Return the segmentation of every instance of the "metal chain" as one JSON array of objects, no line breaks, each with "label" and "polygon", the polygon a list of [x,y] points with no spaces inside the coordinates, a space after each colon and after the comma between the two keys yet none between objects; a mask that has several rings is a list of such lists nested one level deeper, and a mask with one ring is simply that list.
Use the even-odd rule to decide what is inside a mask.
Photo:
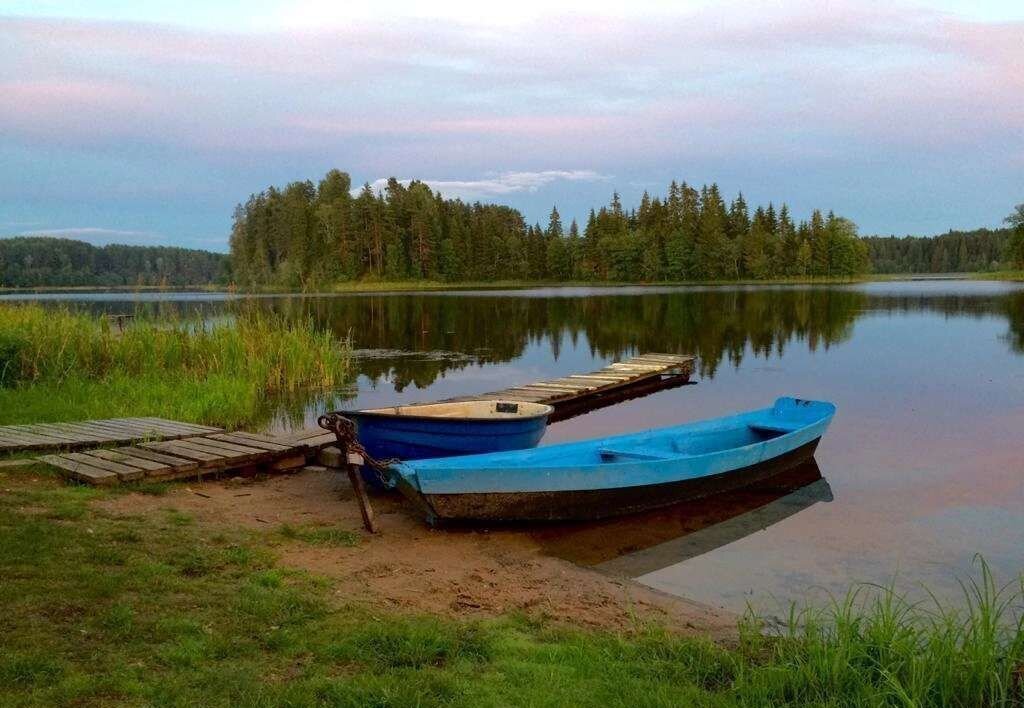
[{"label": "metal chain", "polygon": [[344,454],[359,454],[377,477],[382,486],[387,487],[391,486],[391,477],[389,473],[389,468],[401,461],[399,458],[390,458],[379,460],[370,455],[359,441],[354,422],[337,412],[332,412],[318,417],[318,424],[321,428],[333,432],[338,440],[338,444]]}]

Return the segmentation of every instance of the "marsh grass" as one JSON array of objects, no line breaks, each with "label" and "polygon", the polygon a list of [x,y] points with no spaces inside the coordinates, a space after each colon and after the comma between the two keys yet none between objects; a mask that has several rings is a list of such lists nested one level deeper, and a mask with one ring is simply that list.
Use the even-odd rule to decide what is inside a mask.
[{"label": "marsh grass", "polygon": [[213,525],[164,507],[124,517],[97,505],[126,492],[65,485],[43,467],[0,471],[0,705],[417,706],[1007,706],[1022,705],[1018,673],[1022,658],[1019,584],[1000,587],[982,564],[974,578],[965,580],[963,600],[954,608],[932,600],[913,602],[889,587],[860,586],[828,608],[793,612],[786,628],[765,634],[763,624],[748,618],[737,644],[727,647],[638,624],[631,633],[581,630],[537,616],[515,615],[475,621],[409,614],[366,602],[353,602],[332,583],[279,565],[274,555],[282,528],[247,530],[228,524]]},{"label": "marsh grass", "polygon": [[761,622],[749,616],[743,630],[743,652],[754,661],[740,665],[735,685],[748,702],[793,705],[1002,706],[1020,705],[1024,695],[1020,681],[1024,663],[1021,580],[999,587],[985,561],[978,557],[976,575],[961,581],[961,601],[948,604],[924,589],[924,599],[912,599],[893,585],[859,585],[826,608],[793,610],[783,631],[765,634]]},{"label": "marsh grass", "polygon": [[120,331],[101,318],[65,309],[45,309],[36,305],[1,305],[0,310],[0,424],[150,415],[231,426],[246,423],[267,412],[272,397],[327,390],[341,385],[349,377],[350,345],[307,321],[288,320],[254,309],[243,311],[234,320],[218,323],[143,315]]}]

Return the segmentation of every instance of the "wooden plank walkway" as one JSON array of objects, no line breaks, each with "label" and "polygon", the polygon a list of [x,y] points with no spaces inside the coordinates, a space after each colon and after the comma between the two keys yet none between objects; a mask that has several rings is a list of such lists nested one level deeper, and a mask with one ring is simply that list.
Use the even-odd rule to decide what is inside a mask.
[{"label": "wooden plank walkway", "polygon": [[695,357],[688,355],[646,353],[621,362],[615,362],[599,370],[585,374],[574,374],[561,378],[536,382],[483,394],[446,399],[446,402],[499,399],[504,400],[541,403],[553,406],[555,411],[549,420],[555,422],[628,399],[688,383],[693,371]]},{"label": "wooden plank walkway", "polygon": [[[318,428],[278,437],[242,432],[224,432],[218,429],[155,418],[130,418],[67,424],[0,427],[0,441],[21,447],[0,447],[0,451],[18,449],[61,448],[58,452],[37,458],[64,471],[70,478],[90,484],[103,485],[142,480],[159,481],[206,475],[245,468],[284,470],[302,466],[322,448],[337,443],[334,434]],[[456,401],[495,399],[544,403],[554,406],[553,422],[627,399],[686,384],[693,372],[694,356],[650,353],[613,363],[597,371],[527,384],[499,391],[447,400]],[[103,447],[118,444],[128,444],[120,447]]]},{"label": "wooden plank walkway", "polygon": [[336,441],[335,436],[322,430],[307,430],[295,435],[276,437],[243,432],[217,433],[168,440],[145,442],[126,447],[94,449],[45,455],[37,459],[60,469],[70,478],[93,485],[106,485],[143,480],[163,481],[188,477],[200,478],[206,475],[245,468],[257,468],[280,471],[301,467],[323,447]]},{"label": "wooden plank walkway", "polygon": [[20,451],[53,449],[70,450],[103,444],[131,443],[144,440],[164,440],[220,432],[219,428],[157,418],[123,418],[65,423],[17,425],[0,426],[0,454]]}]

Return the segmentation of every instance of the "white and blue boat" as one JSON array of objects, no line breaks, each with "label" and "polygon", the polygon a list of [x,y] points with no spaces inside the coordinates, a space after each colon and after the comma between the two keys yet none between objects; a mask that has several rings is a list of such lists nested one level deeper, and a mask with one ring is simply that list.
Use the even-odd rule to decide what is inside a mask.
[{"label": "white and blue boat", "polygon": [[382,459],[394,458],[410,460],[534,448],[544,435],[549,417],[554,410],[552,406],[537,403],[499,400],[474,400],[470,401],[416,404],[340,412],[343,416],[354,423],[359,441],[371,457]]},{"label": "white and blue boat", "polygon": [[746,486],[811,460],[836,410],[832,403],[780,397],[772,407],[716,419],[635,433],[515,451],[407,461],[392,466],[392,483],[421,507],[429,523],[452,521],[517,521],[594,519],[641,511]]}]

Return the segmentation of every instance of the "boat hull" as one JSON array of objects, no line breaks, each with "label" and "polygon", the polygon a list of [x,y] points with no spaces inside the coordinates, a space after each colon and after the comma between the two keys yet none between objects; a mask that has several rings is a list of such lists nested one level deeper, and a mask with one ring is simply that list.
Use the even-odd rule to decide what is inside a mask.
[{"label": "boat hull", "polygon": [[599,519],[640,512],[713,495],[755,484],[810,461],[814,456],[820,437],[781,455],[741,468],[705,477],[630,487],[557,491],[462,493],[454,494],[424,494],[405,485],[405,494],[419,503],[431,524],[482,521],[570,521]]},{"label": "boat hull", "polygon": [[769,408],[675,426],[518,451],[397,463],[391,472],[401,491],[422,506],[430,523],[450,520],[511,521],[594,519],[646,510],[749,485],[811,459],[836,410],[829,402],[782,397]]},{"label": "boat hull", "polygon": [[[549,406],[513,403],[508,405],[520,407],[531,406],[527,414],[502,417],[446,417],[412,414],[416,409],[441,408],[441,404],[429,406],[412,406],[374,411],[347,411],[343,414],[355,423],[358,439],[369,454],[378,459],[417,460],[535,448],[545,433],[549,415],[553,409]],[[385,412],[397,409],[401,414]]]}]

